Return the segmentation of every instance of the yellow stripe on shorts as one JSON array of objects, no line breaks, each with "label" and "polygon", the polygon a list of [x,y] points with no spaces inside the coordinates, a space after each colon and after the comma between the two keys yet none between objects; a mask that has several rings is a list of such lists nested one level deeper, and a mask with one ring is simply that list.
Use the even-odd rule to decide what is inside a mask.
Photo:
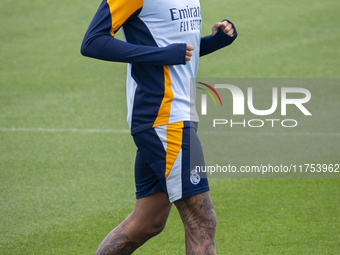
[{"label": "yellow stripe on shorts", "polygon": [[176,159],[181,149],[182,145],[183,128],[184,126],[183,122],[175,122],[177,123],[169,124],[167,126],[167,138],[166,159],[166,168],[165,175],[166,179],[168,177]]}]

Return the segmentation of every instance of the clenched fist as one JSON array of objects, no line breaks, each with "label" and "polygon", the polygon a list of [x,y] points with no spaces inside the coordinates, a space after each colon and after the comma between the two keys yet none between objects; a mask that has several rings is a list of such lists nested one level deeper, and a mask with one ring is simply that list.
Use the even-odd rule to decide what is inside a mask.
[{"label": "clenched fist", "polygon": [[217,32],[219,28],[221,28],[225,34],[226,33],[228,36],[232,37],[234,35],[235,31],[233,25],[229,22],[225,20],[226,21],[221,22],[217,22],[212,28],[212,35],[215,35]]}]

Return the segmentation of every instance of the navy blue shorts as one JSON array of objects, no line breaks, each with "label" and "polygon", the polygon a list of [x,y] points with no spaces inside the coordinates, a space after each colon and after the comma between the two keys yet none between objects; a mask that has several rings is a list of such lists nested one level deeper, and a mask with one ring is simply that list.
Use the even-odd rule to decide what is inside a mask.
[{"label": "navy blue shorts", "polygon": [[135,165],[135,173],[136,195],[137,199],[147,196],[155,192],[161,191],[167,194],[170,202],[173,202],[182,198],[201,193],[209,190],[208,181],[205,173],[198,173],[195,169],[196,166],[204,166],[204,159],[201,145],[197,133],[197,123],[183,122],[154,127],[134,134],[133,138],[137,147],[137,151]]}]

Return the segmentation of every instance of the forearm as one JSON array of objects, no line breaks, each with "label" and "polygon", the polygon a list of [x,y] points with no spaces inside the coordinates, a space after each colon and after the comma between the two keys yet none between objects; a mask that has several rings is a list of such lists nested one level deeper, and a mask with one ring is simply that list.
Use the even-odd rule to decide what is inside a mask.
[{"label": "forearm", "polygon": [[140,45],[136,45],[121,41],[109,35],[100,35],[91,39],[85,35],[81,48],[81,54],[85,56],[102,60],[119,62],[143,64],[158,65],[170,65],[185,64],[186,44],[173,44],[166,47],[159,47]]},{"label": "forearm", "polygon": [[229,45],[235,40],[237,36],[237,32],[235,26],[229,20],[228,22],[232,24],[235,32],[234,32],[233,36],[230,36],[225,33],[224,33],[222,29],[219,29],[217,33],[214,35],[209,35],[201,38],[200,52],[200,56],[204,56]]}]

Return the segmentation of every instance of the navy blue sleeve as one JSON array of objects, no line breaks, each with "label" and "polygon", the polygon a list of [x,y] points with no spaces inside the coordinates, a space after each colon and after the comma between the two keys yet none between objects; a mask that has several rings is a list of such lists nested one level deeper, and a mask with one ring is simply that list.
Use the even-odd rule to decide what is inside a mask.
[{"label": "navy blue sleeve", "polygon": [[[109,61],[155,65],[172,65],[185,64],[186,47],[186,43],[172,44],[166,47],[162,47],[133,44],[116,39],[111,33],[111,17],[108,5],[107,5],[106,1],[103,1],[93,19],[84,37],[81,47],[81,54],[85,56],[97,59]],[[137,15],[135,13],[131,15]]]},{"label": "navy blue sleeve", "polygon": [[170,65],[185,64],[186,44],[172,44],[166,47],[160,47],[136,45],[124,42],[107,35],[101,35],[89,40],[85,36],[81,48],[81,54],[85,56],[103,60],[119,62],[158,65]]},{"label": "navy blue sleeve", "polygon": [[214,36],[210,35],[201,38],[200,51],[200,56],[204,56],[229,45],[235,40],[238,34],[234,25],[231,21],[227,20],[228,22],[232,24],[235,31],[234,35],[232,37],[223,32],[223,30],[219,28],[217,33]]}]

